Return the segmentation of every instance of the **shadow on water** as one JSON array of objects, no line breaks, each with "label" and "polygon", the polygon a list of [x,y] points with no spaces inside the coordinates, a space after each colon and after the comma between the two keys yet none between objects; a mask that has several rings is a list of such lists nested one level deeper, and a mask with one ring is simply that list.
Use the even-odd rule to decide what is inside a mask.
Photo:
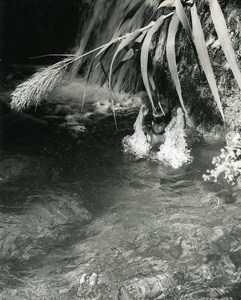
[{"label": "shadow on water", "polygon": [[194,162],[177,170],[172,169],[158,162],[149,160],[135,160],[132,156],[123,153],[119,136],[112,137],[85,137],[85,143],[76,143],[73,147],[55,152],[41,149],[32,151],[10,150],[1,157],[0,208],[0,232],[1,266],[0,275],[1,299],[170,299],[240,299],[241,243],[240,210],[240,196],[225,184],[206,183],[202,179],[203,172],[210,167],[212,158],[220,148],[220,144],[199,143],[193,148]]}]

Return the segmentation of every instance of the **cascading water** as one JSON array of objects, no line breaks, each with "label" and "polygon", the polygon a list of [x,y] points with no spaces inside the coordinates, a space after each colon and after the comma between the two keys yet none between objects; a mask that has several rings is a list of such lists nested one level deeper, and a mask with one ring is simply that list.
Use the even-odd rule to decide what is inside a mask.
[{"label": "cascading water", "polygon": [[[93,49],[108,42],[113,38],[124,35],[129,32],[131,32],[138,28],[140,28],[149,23],[149,20],[154,10],[159,3],[155,0],[144,1],[132,18],[119,27],[126,14],[135,6],[136,2],[127,0],[119,1],[111,0],[103,2],[98,0],[96,0],[93,5],[93,13],[89,21],[85,22],[88,24],[84,29],[78,38],[80,41],[75,53],[78,56],[82,55],[85,51]],[[118,72],[118,76],[115,76],[113,83],[114,90],[118,91],[122,90],[130,92],[135,92],[140,84],[140,73],[135,60],[129,60],[128,63],[125,63]],[[82,73],[85,75],[88,69],[88,65],[95,55],[96,53],[86,59],[75,64],[72,69],[72,76],[75,76],[80,68]],[[96,84],[102,84],[106,79],[106,77],[99,65],[91,75],[90,82]],[[111,62],[112,56],[108,54],[104,58],[103,62],[104,68],[108,71]],[[124,56],[120,54],[116,61],[116,66]]]},{"label": "cascading water", "polygon": [[[103,10],[103,2],[99,1],[95,1],[88,4],[92,12],[90,19],[86,20],[86,24],[79,37],[80,42],[75,51],[75,56],[80,56],[87,52],[107,43],[112,40],[149,24],[153,16],[157,17],[154,12],[158,4],[157,1],[140,1],[135,3],[131,3],[127,0],[118,2],[113,0],[105,1]],[[118,76],[113,76],[112,85],[115,91],[122,91],[135,92],[138,88],[141,82],[139,74],[140,72],[140,63],[135,60],[140,59],[138,54],[119,68]],[[134,127],[135,131],[134,135],[124,138],[123,143],[125,150],[134,153],[138,158],[148,156],[151,146],[144,133],[140,124],[140,113]],[[108,55],[104,55],[100,63],[93,67],[94,70],[90,76],[89,83],[102,85],[110,68],[114,54],[114,50],[119,46],[115,45]],[[158,41],[157,38],[151,47],[154,64],[154,73],[155,71],[155,66],[163,60],[164,48],[167,32],[167,22],[160,31]],[[91,60],[95,58],[96,52],[91,55],[78,61],[72,66],[71,75],[72,78],[77,75],[79,68],[84,76],[88,71],[88,65],[91,65]],[[70,118],[71,123],[75,124],[74,129],[80,128],[75,116]],[[118,66],[126,53],[119,53],[116,62]],[[172,137],[178,139],[178,135],[175,131],[175,125],[172,129]],[[160,152],[157,157],[161,160],[170,161],[165,157]],[[181,147],[173,146],[173,151],[179,152]],[[182,132],[183,137],[185,134],[183,125]],[[182,154],[188,159],[183,149]],[[81,110],[83,113],[83,104]],[[183,162],[179,161],[181,166]],[[135,51],[133,46],[132,51]],[[169,163],[173,166],[175,164]]]}]

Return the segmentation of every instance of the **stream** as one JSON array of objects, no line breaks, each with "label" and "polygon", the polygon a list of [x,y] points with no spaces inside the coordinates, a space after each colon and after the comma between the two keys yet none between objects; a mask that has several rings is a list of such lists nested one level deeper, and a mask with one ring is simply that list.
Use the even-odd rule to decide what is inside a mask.
[{"label": "stream", "polygon": [[[160,3],[153,1],[94,1],[43,1],[32,11],[27,3],[17,6],[15,1],[7,9],[7,1],[0,6],[6,10],[6,19],[12,20],[2,36],[5,41],[0,74],[0,300],[205,300],[241,300],[241,190],[221,180],[217,183],[204,181],[202,175],[212,167],[211,161],[225,144],[219,139],[202,140],[194,143],[191,150],[192,162],[177,169],[150,158],[138,159],[123,150],[122,139],[128,134],[133,134],[132,127],[139,109],[148,95],[144,92],[140,72],[138,52],[142,45],[143,33],[135,40],[126,54],[114,54],[114,47],[107,53],[109,47],[84,59],[78,59],[71,73],[76,76],[63,77],[60,87],[44,97],[47,102],[20,113],[11,110],[9,105],[11,92],[40,68],[61,57],[41,57],[41,54],[75,52],[78,56],[107,43],[113,38],[146,26],[158,16],[157,8]],[[175,105],[169,75],[166,75],[166,67],[158,69],[164,62],[165,43],[169,25],[165,23],[150,47],[153,59],[151,87],[157,96],[162,86],[164,99],[172,109]],[[193,100],[209,100],[210,91],[204,88],[202,76],[196,74],[196,63],[187,64],[192,58],[181,35],[177,42],[177,57],[185,57],[180,60],[183,82],[189,102]],[[227,97],[235,91],[227,64],[219,50],[219,45],[206,16],[206,3],[201,14],[208,34],[207,47],[214,53],[212,60]],[[225,10],[233,44],[238,54],[240,34],[238,4],[221,2]],[[103,86],[110,65],[114,66],[112,75],[118,70],[118,76],[112,76],[113,91],[124,91],[114,94]],[[212,105],[202,104],[205,110],[199,112],[199,102],[193,102],[191,110],[207,119]],[[118,125],[122,130],[116,133],[112,110],[115,110]],[[38,94],[42,87],[40,79],[32,96]],[[83,77],[88,79],[89,85],[78,74],[78,66]],[[93,60],[98,54],[101,59],[101,64]],[[18,65],[17,61],[24,61],[30,65]],[[192,83],[188,74],[192,74],[196,81]],[[86,76],[90,64],[93,71]],[[123,92],[132,91],[133,95]]]},{"label": "stream", "polygon": [[87,137],[80,143],[75,143],[71,148],[64,145],[62,149],[39,145],[24,147],[9,146],[4,148],[1,155],[0,208],[0,247],[1,251],[0,288],[0,300],[81,299],[208,299],[241,299],[241,217],[240,212],[241,202],[240,193],[224,183],[203,182],[202,175],[211,164],[212,157],[218,153],[222,142],[200,142],[191,149],[195,160],[190,164],[175,170],[159,162],[148,160],[137,160],[132,156],[123,152],[120,136],[98,136],[92,135]]}]

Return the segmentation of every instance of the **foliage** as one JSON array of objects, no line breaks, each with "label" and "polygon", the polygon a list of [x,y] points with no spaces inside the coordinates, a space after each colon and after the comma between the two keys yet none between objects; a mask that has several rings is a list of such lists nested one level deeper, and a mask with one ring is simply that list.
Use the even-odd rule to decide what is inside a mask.
[{"label": "foliage", "polygon": [[[231,131],[236,132],[241,131],[241,123],[240,125],[241,117],[241,98],[233,95],[236,95],[234,94],[229,97],[227,97],[225,103],[227,106],[225,109],[225,114],[226,118],[227,126]],[[230,89],[232,92],[232,88],[230,88]]]},{"label": "foliage", "polygon": [[221,149],[221,154],[218,156],[213,158],[212,164],[215,166],[213,170],[207,170],[207,174],[203,175],[204,180],[213,180],[216,182],[219,177],[223,174],[225,180],[230,183],[234,184],[237,179],[241,174],[241,137],[239,133],[236,133],[233,138],[232,141],[232,146],[227,146]]},{"label": "foliage", "polygon": [[64,75],[69,62],[72,60],[67,58],[49,67],[43,69],[34,74],[31,78],[19,85],[16,89],[11,95],[12,99],[11,105],[14,109],[18,110],[22,110],[32,105],[37,106],[42,100],[46,98],[49,93],[56,87],[56,85],[62,81]]},{"label": "foliage", "polygon": [[219,41],[221,45],[224,52],[226,58],[229,64],[235,78],[238,84],[240,89],[241,89],[241,75],[238,64],[237,63],[235,53],[233,49],[231,40],[228,31],[224,16],[223,15],[220,7],[217,1],[218,0],[210,0],[210,8],[211,14],[216,31],[218,35]]},{"label": "foliage", "polygon": [[178,17],[175,13],[170,23],[168,32],[166,49],[167,51],[167,60],[170,72],[175,85],[178,96],[181,104],[186,115],[187,115],[186,109],[185,108],[184,101],[182,96],[182,92],[179,78],[176,60],[175,47],[175,40],[179,25],[180,22]]},{"label": "foliage", "polygon": [[193,33],[195,41],[197,51],[200,61],[209,84],[212,91],[212,93],[217,104],[219,110],[224,120],[224,115],[221,102],[219,95],[218,90],[216,83],[215,78],[212,67],[209,57],[205,42],[204,34],[203,33],[201,24],[197,13],[197,9],[195,3],[191,9],[191,15],[193,27]]},{"label": "foliage", "polygon": [[[153,113],[156,113],[156,108],[152,96],[153,89],[155,89],[155,83],[151,77],[148,68],[148,62],[150,47],[154,36],[168,19],[172,19],[171,20],[168,32],[166,52],[168,64],[181,105],[187,117],[187,113],[182,96],[182,92],[176,64],[175,45],[175,38],[179,27],[179,23],[181,23],[190,41],[195,53],[198,57],[209,84],[216,103],[221,114],[224,120],[224,115],[216,83],[211,64],[206,47],[204,36],[194,1],[186,0],[164,0],[157,8],[154,12],[152,19],[161,14],[155,21],[151,21],[148,25],[120,37],[114,38],[109,42],[99,47],[80,56],[67,58],[56,64],[38,72],[26,82],[17,87],[12,96],[12,107],[19,110],[27,107],[32,104],[36,105],[46,98],[46,96],[61,80],[67,71],[70,64],[76,63],[85,56],[98,51],[90,65],[87,80],[87,81],[96,61],[96,65],[101,64],[104,57],[114,45],[120,43],[113,56],[107,77],[109,81],[110,89],[112,86],[111,81],[114,71],[119,69],[119,67],[129,59],[132,55],[125,56],[121,63],[114,69],[114,63],[117,56],[122,51],[127,51],[131,50],[135,42],[141,38],[140,48],[140,57],[141,75],[153,109]],[[223,14],[217,0],[210,0],[209,3],[211,15],[222,47],[235,77],[241,88],[241,75],[236,60]],[[120,30],[138,11],[145,1],[139,0],[126,15],[118,28],[116,32],[120,32]],[[175,11],[168,14],[163,14],[163,8]],[[192,20],[192,28],[189,23],[190,15]],[[160,102],[157,104],[162,108]]]},{"label": "foliage", "polygon": [[[162,28],[167,29],[162,24],[168,24],[168,28],[166,46],[166,51],[168,67],[182,108],[188,120],[188,115],[182,94],[182,90],[179,76],[177,58],[175,51],[176,45],[176,38],[181,24],[187,36],[198,62],[199,67],[206,77],[216,104],[225,123],[225,117],[212,65],[207,48],[201,23],[199,18],[197,6],[197,0],[164,0],[154,11],[150,19],[148,24],[141,28],[136,29],[132,32],[116,37],[116,36],[131,18],[137,14],[140,8],[145,4],[145,0],[138,0],[129,11],[123,19],[116,31],[112,40],[107,43],[79,56],[71,56],[66,58],[59,62],[36,73],[30,79],[18,86],[16,90],[12,93],[12,100],[11,105],[13,109],[21,110],[31,105],[38,105],[61,81],[69,69],[69,66],[78,63],[82,58],[95,52],[97,53],[92,60],[89,66],[86,83],[88,84],[91,72],[99,65],[100,65],[108,81],[110,89],[112,89],[112,80],[113,76],[121,67],[125,63],[134,56],[135,51],[138,43],[140,49],[139,54],[141,75],[143,82],[151,103],[153,114],[157,114],[157,108],[153,98],[157,84],[162,84],[154,81],[149,65],[149,61],[153,40],[162,30]],[[208,0],[208,4],[210,11],[211,18],[218,36],[219,41],[231,70],[241,90],[241,74],[236,59],[223,13],[217,0]],[[240,170],[237,162],[240,158],[238,150],[232,151],[227,146],[220,157],[215,159],[214,163],[218,171],[214,171],[206,176],[217,178],[221,173],[225,172],[227,179],[236,177]],[[115,49],[108,72],[103,65],[103,58]],[[116,57],[124,53],[120,62],[116,66]],[[164,114],[160,100],[157,104]],[[207,4],[204,0],[200,5]]]},{"label": "foliage", "polygon": [[167,16],[160,16],[147,33],[144,39],[141,49],[141,61],[140,59],[141,67],[141,72],[143,80],[143,82],[147,92],[152,105],[153,111],[155,113],[156,113],[156,109],[153,102],[150,84],[150,80],[148,74],[148,67],[149,49],[151,44],[152,38],[155,33],[162,25],[164,21]]}]

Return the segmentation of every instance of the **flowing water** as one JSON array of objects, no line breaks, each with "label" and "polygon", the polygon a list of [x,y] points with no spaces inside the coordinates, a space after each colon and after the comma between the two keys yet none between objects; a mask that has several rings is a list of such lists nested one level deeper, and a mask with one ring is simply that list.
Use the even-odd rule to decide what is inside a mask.
[{"label": "flowing water", "polygon": [[[27,146],[8,145],[1,149],[0,168],[0,300],[65,300],[110,299],[117,300],[140,299],[164,299],[168,300],[185,299],[241,299],[241,218],[240,214],[241,202],[240,191],[223,183],[205,183],[202,178],[203,172],[210,167],[212,159],[219,151],[222,142],[211,143],[201,142],[192,147],[194,162],[175,170],[158,162],[146,159],[137,160],[131,155],[124,153],[121,142],[124,135],[97,134],[93,133],[77,140],[55,143],[53,132],[44,130],[36,133]],[[113,29],[117,27],[132,4],[127,1],[106,1],[106,15],[100,15],[101,1],[94,1],[93,15],[86,24],[81,36],[81,43],[76,51],[79,55],[110,40],[114,35]],[[79,112],[80,96],[77,89],[75,102],[71,108],[67,105],[57,108],[66,124],[81,132],[84,127],[79,125],[80,120],[85,119]],[[139,72],[128,64],[121,69],[119,78],[114,80],[115,89],[135,90],[138,85]],[[134,16],[123,30],[115,35],[122,35],[146,24],[154,11],[151,7],[149,17],[144,7]],[[90,80],[94,83],[100,83],[104,76],[101,69],[97,69]],[[25,127],[16,121],[14,129],[21,127],[21,137],[32,125],[31,118]],[[43,132],[49,136],[49,143],[41,143]],[[105,105],[105,97],[103,103],[96,101],[102,109],[109,109],[109,104]],[[75,112],[69,119],[64,117],[70,110]],[[108,55],[105,62],[108,67],[112,55]],[[64,95],[62,104],[67,104],[68,96]],[[149,0],[148,4],[156,6],[156,1]],[[156,58],[161,59],[161,46]],[[43,126],[48,118],[36,127]],[[165,36],[160,39],[162,45]],[[11,133],[13,128],[6,128]]]},{"label": "flowing water", "polygon": [[240,214],[241,200],[239,193],[222,183],[207,183],[202,180],[202,174],[210,165],[211,159],[220,150],[221,143],[200,143],[193,147],[192,155],[196,158],[192,163],[177,170],[172,169],[159,162],[147,160],[137,160],[130,155],[123,153],[119,136],[93,136],[88,136],[81,143],[56,149],[34,145],[23,148],[10,147],[3,150],[1,158],[0,205],[0,243],[1,255],[0,284],[0,299],[6,300],[61,299],[230,299],[241,299],[241,218]]},{"label": "flowing water", "polygon": [[[77,44],[75,51],[75,55],[81,56],[85,52],[92,50],[111,41],[112,39],[123,36],[140,28],[144,27],[149,24],[157,7],[160,3],[155,0],[150,0],[134,2],[127,0],[118,1],[112,0],[106,0],[103,6],[103,1],[96,0],[86,1],[91,8],[92,12],[89,17],[85,20],[84,26],[80,26]],[[128,59],[124,65],[122,60],[128,52],[122,51],[115,59],[114,70],[117,66],[118,72],[118,76],[114,75],[112,79],[112,86],[116,92],[122,90],[136,92],[141,85],[140,75],[140,64],[138,56],[134,55],[133,59]],[[117,46],[113,46],[107,54],[102,56],[102,67],[97,63],[99,59],[95,60],[96,65],[95,70],[89,74],[89,79],[92,84],[98,84],[106,82],[106,72],[109,72],[110,65]],[[91,61],[98,52],[95,53],[75,63],[71,71],[73,76],[77,74],[79,68],[81,69],[81,73],[87,75],[89,71],[89,66]],[[165,39],[162,33],[158,42],[158,50],[154,51],[154,60],[157,62],[163,54],[163,43]],[[166,28],[163,30],[165,36]],[[122,66],[119,69],[120,62]],[[141,5],[137,5],[139,2]]]}]

